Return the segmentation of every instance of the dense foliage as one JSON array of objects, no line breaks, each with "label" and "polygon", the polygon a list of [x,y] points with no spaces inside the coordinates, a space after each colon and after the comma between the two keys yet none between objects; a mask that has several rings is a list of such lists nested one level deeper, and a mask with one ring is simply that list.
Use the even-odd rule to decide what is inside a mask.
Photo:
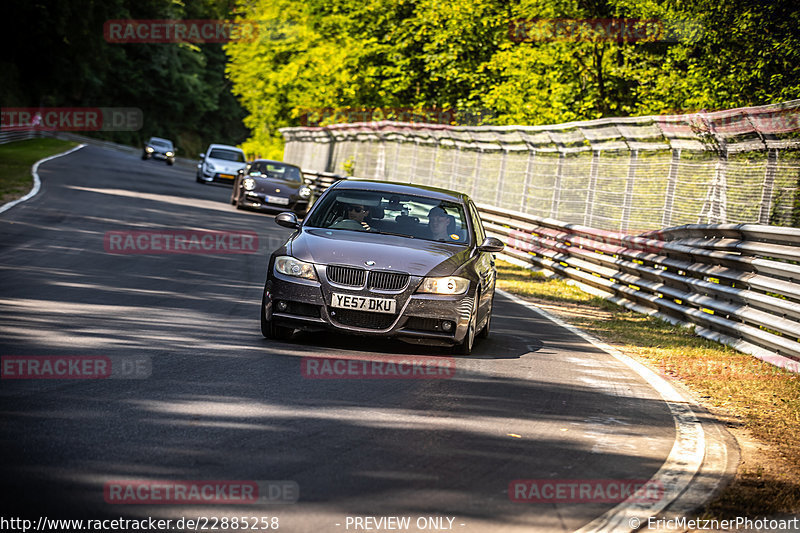
[{"label": "dense foliage", "polygon": [[230,16],[230,7],[225,0],[201,0],[184,3],[174,0],[9,0],[2,5],[5,22],[3,52],[0,62],[0,104],[4,107],[125,107],[142,109],[144,121],[143,129],[135,132],[105,132],[94,134],[115,141],[138,145],[152,135],[172,138],[179,148],[178,156],[193,157],[210,142],[240,143],[249,135],[241,122],[245,114],[230,90],[230,83],[225,77],[226,56],[221,44],[160,44],[142,43],[116,44],[108,42],[104,35],[104,23],[109,20],[128,19],[224,19]]},{"label": "dense foliage", "polygon": [[[771,103],[800,98],[800,6],[793,0],[457,0],[68,0],[12,0],[4,3],[6,26],[0,69],[0,106],[139,107],[145,116],[142,131],[100,134],[117,141],[138,144],[151,134],[172,138],[189,157],[209,142],[245,143],[248,152],[277,157],[281,155],[280,127],[385,118],[408,119],[411,109],[418,113],[412,120],[475,124],[544,124],[612,116],[673,113]],[[112,44],[103,37],[103,23],[116,19],[224,19],[230,17],[258,24],[257,38],[226,44]],[[637,39],[607,25],[620,19],[653,25],[658,29]]]},{"label": "dense foliage", "polygon": [[[244,122],[252,131],[249,149],[280,156],[279,126],[359,120],[365,110],[376,118],[392,115],[391,110],[421,109],[423,116],[446,116],[452,123],[545,124],[611,116],[674,113],[772,103],[800,97],[800,8],[795,0],[693,0],[367,0],[237,0],[238,17],[257,20],[265,30],[258,40],[233,42],[225,46],[230,58],[228,70],[234,91],[249,114]],[[622,18],[644,20],[660,29],[637,39],[594,27],[584,21],[607,21]],[[520,21],[527,22],[528,32],[518,33]],[[553,35],[554,28],[562,30],[562,35]]]}]

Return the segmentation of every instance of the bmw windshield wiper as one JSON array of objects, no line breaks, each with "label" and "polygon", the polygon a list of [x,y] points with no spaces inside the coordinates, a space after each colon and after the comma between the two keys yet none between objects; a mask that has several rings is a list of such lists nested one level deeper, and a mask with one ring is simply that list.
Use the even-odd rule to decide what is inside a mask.
[{"label": "bmw windshield wiper", "polygon": [[415,237],[411,235],[401,233],[397,233],[384,231],[379,231],[378,234],[384,235],[388,235],[399,236],[414,239]]}]

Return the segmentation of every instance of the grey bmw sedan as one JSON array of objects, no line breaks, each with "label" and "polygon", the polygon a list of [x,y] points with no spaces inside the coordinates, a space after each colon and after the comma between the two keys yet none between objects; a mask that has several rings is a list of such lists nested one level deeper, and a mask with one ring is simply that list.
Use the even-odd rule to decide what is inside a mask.
[{"label": "grey bmw sedan", "polygon": [[408,342],[453,347],[457,354],[471,354],[476,336],[485,337],[489,334],[496,276],[493,254],[504,249],[501,240],[487,236],[473,201],[467,195],[447,190],[405,184],[351,179],[338,182],[327,189],[301,223],[294,213],[281,213],[275,218],[278,224],[295,230],[284,245],[271,254],[261,308],[261,331],[268,339],[287,339],[297,330],[331,329],[350,334],[394,337]]}]

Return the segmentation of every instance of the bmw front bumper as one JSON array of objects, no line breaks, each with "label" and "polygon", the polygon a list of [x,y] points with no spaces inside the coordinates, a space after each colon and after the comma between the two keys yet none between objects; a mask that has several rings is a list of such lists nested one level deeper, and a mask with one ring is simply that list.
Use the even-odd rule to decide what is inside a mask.
[{"label": "bmw front bumper", "polygon": [[[423,278],[411,276],[407,288],[401,292],[372,291],[368,289],[355,289],[332,285],[324,281],[314,281],[286,276],[272,271],[267,282],[264,296],[265,316],[277,325],[312,331],[326,329],[357,335],[387,337],[394,337],[407,342],[443,346],[451,346],[462,342],[466,334],[474,301],[474,286],[463,295],[445,295],[419,294],[414,292]],[[333,293],[370,298],[396,299],[396,313],[392,314],[336,308],[332,307],[332,297]]]}]

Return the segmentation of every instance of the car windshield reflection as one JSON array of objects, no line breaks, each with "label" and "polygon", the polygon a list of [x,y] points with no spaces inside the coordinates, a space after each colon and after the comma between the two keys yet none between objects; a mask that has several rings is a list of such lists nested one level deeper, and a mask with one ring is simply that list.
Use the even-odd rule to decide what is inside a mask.
[{"label": "car windshield reflection", "polygon": [[465,245],[470,245],[468,226],[463,206],[458,203],[423,196],[386,194],[362,191],[344,190],[333,192],[325,196],[322,202],[304,224],[307,227],[365,232]]},{"label": "car windshield reflection", "polygon": [[302,177],[299,168],[289,165],[284,165],[277,163],[258,161],[251,164],[247,170],[248,175],[255,176],[260,176],[298,183],[302,182]]},{"label": "car windshield reflection", "polygon": [[208,157],[212,159],[216,159],[237,162],[245,162],[244,155],[240,152],[234,151],[221,149],[212,149]]}]

